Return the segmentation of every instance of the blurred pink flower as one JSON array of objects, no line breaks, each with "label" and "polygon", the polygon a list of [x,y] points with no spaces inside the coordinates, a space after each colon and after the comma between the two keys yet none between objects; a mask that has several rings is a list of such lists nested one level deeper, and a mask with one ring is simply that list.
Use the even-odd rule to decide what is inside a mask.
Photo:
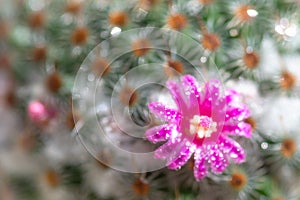
[{"label": "blurred pink flower", "polygon": [[29,119],[33,122],[37,124],[42,124],[55,117],[56,113],[55,109],[49,106],[48,106],[42,102],[38,101],[33,101],[31,102],[30,102],[27,108],[27,111]]},{"label": "blurred pink flower", "polygon": [[229,137],[231,135],[249,138],[252,133],[251,126],[243,121],[245,119],[250,116],[250,112],[247,106],[242,103],[239,95],[236,91],[232,90],[221,91],[221,83],[217,80],[207,81],[202,89],[192,75],[186,75],[181,78],[181,83],[171,80],[167,82],[167,86],[171,94],[177,105],[177,109],[169,108],[161,103],[157,102],[153,102],[149,104],[150,111],[156,116],[168,123],[151,128],[146,131],[146,136],[148,140],[154,143],[167,141],[155,151],[154,157],[165,160],[169,169],[178,169],[186,163],[194,153],[194,175],[196,180],[200,180],[207,175],[210,167],[212,172],[218,174],[223,172],[229,164],[229,158],[235,163],[242,163],[245,159],[245,153],[243,148],[236,141]]}]

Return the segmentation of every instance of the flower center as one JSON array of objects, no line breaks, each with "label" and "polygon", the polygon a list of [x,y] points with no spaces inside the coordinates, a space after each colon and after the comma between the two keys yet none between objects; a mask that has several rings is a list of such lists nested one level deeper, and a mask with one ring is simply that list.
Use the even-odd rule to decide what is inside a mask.
[{"label": "flower center", "polygon": [[190,132],[192,135],[197,134],[197,135],[199,138],[210,137],[212,133],[216,131],[217,129],[216,130],[217,123],[213,121],[210,117],[204,116],[194,115],[192,119],[190,121]]}]

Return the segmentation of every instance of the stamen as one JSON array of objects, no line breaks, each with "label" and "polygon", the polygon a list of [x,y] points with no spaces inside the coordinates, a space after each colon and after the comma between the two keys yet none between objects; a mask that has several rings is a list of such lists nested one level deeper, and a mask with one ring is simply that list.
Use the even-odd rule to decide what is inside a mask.
[{"label": "stamen", "polygon": [[201,138],[207,137],[211,137],[211,134],[216,131],[216,122],[212,121],[213,120],[209,117],[205,116],[194,115],[194,116],[190,121],[190,132],[192,135],[197,134],[198,137]]}]

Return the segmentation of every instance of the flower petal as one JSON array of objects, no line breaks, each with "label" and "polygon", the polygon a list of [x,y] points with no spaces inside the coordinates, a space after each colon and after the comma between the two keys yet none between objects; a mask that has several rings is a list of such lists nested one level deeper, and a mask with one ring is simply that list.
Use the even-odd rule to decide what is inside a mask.
[{"label": "flower petal", "polygon": [[212,101],[214,103],[218,100],[221,95],[221,90],[220,92],[221,85],[220,81],[214,79],[212,80],[211,80],[205,84],[204,88],[205,98],[203,98],[209,100],[210,98],[210,102]]},{"label": "flower petal", "polygon": [[252,128],[250,124],[244,122],[240,122],[237,124],[225,124],[222,131],[225,132],[226,132],[231,135],[236,135],[244,137],[249,138],[252,136]]},{"label": "flower petal", "polygon": [[169,169],[178,169],[187,162],[193,153],[194,153],[196,146],[190,143],[186,140],[185,141],[187,142],[181,142],[185,144],[179,149],[177,149],[175,150],[173,155],[172,155],[167,163]]},{"label": "flower petal", "polygon": [[147,130],[145,134],[147,139],[152,142],[155,143],[167,140],[170,136],[173,130],[177,130],[176,129],[177,126],[173,124],[163,124],[165,125],[156,126],[151,128]]},{"label": "flower petal", "polygon": [[229,154],[229,157],[236,163],[241,163],[245,161],[245,154],[244,150],[240,145],[239,143],[232,139],[228,137],[224,137],[220,138],[220,144],[222,147],[224,153]]},{"label": "flower petal", "polygon": [[221,84],[219,81],[215,80],[210,80],[212,81],[207,82],[204,87],[204,95],[202,99],[203,99],[200,106],[201,112],[202,115],[211,116],[212,116],[213,113],[216,117],[218,114],[218,112],[223,112],[224,117],[222,116],[223,120],[225,117],[224,111],[225,103],[222,97],[220,89],[221,88]]},{"label": "flower petal", "polygon": [[180,120],[181,116],[181,115],[178,111],[174,109],[168,108],[164,105],[161,103],[157,102],[153,102],[148,105],[148,106],[151,112],[158,117],[166,121],[171,122],[178,122]]},{"label": "flower petal", "polygon": [[[216,123],[217,121],[217,133],[220,134],[225,121],[226,115],[226,106],[227,108],[225,97],[222,93],[220,89],[221,89],[221,83],[217,80],[212,80],[208,82],[207,82],[204,87],[204,94],[202,102],[200,104],[200,111],[201,115],[203,115],[210,116]],[[215,135],[216,139],[219,135]]]},{"label": "flower petal", "polygon": [[169,140],[164,144],[157,149],[156,149],[154,153],[154,157],[157,158],[165,160],[169,158],[173,153],[174,155],[174,151],[181,143],[181,141],[179,137],[178,139],[174,140]]},{"label": "flower petal", "polygon": [[241,105],[233,107],[228,107],[228,110],[226,112],[226,118],[232,119],[232,118],[236,120],[240,121],[249,117],[250,115],[250,111],[246,105]]},{"label": "flower petal", "polygon": [[189,98],[190,103],[189,106],[192,107],[198,106],[198,105],[200,101],[200,93],[201,89],[197,81],[193,76],[189,75],[184,75],[186,76],[183,76],[181,80],[182,80],[183,87],[185,88],[185,96],[186,94]]},{"label": "flower petal", "polygon": [[226,169],[229,164],[227,157],[224,155],[219,146],[220,145],[215,145],[215,147],[209,151],[211,151],[210,157],[211,168],[213,172],[217,174],[221,173]]},{"label": "flower petal", "polygon": [[234,102],[238,102],[240,100],[240,96],[238,92],[232,89],[227,89],[225,92],[226,100],[227,104],[234,104]]},{"label": "flower petal", "polygon": [[205,156],[202,151],[201,149],[197,149],[194,156],[195,161],[194,166],[194,176],[197,181],[201,180],[202,179],[207,175],[208,171],[206,164],[206,161]]},{"label": "flower petal", "polygon": [[187,98],[183,93],[182,89],[182,85],[181,84],[171,80],[167,81],[166,85],[169,90],[181,113],[185,113],[188,109],[187,108]]}]

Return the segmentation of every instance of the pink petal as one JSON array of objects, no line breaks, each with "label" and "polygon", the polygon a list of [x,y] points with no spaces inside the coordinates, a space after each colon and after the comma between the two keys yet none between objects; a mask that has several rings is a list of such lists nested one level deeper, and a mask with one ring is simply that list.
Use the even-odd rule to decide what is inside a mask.
[{"label": "pink petal", "polygon": [[165,107],[162,103],[157,102],[153,102],[148,105],[148,106],[151,112],[158,117],[166,121],[171,122],[178,122],[180,120],[181,116],[181,115],[177,110]]},{"label": "pink petal", "polygon": [[172,131],[175,130],[177,126],[172,124],[167,124],[163,125],[157,126],[151,128],[147,130],[145,134],[147,139],[152,142],[155,143],[167,140],[170,136]]},{"label": "pink petal", "polygon": [[211,99],[212,102],[214,102],[219,99],[220,95],[221,96],[220,92],[221,94],[220,88],[222,87],[220,81],[216,80],[213,79],[206,83],[204,87],[205,99]]},{"label": "pink petal", "polygon": [[177,105],[180,112],[186,112],[188,110],[187,107],[187,98],[183,93],[182,89],[182,85],[181,84],[176,82],[177,81],[168,80],[170,81],[167,81],[166,85],[170,92]]},{"label": "pink petal", "polygon": [[213,115],[218,116],[217,112],[221,111],[223,112],[224,110],[225,102],[223,102],[223,98],[221,98],[220,90],[221,86],[220,82],[216,80],[212,80],[208,82],[207,82],[204,87],[204,96],[200,106],[201,112],[201,114],[209,116],[212,116],[212,112],[216,114]]},{"label": "pink petal", "polygon": [[205,156],[201,150],[202,149],[198,149],[195,153],[194,157],[195,161],[194,166],[194,176],[197,181],[201,180],[202,179],[207,175],[208,171],[206,164],[206,161]]},{"label": "pink petal", "polygon": [[171,155],[174,154],[174,150],[181,144],[180,141],[181,141],[179,137],[177,140],[169,140],[164,144],[157,149],[156,149],[154,153],[154,157],[157,158],[165,160],[169,158],[170,158]]},{"label": "pink petal", "polygon": [[231,104],[235,102],[238,102],[240,98],[240,96],[238,92],[232,89],[227,89],[225,93],[226,95],[226,100],[227,104]]},{"label": "pink petal", "polygon": [[184,75],[186,76],[183,76],[181,80],[182,80],[183,87],[185,88],[185,94],[189,97],[190,103],[190,107],[194,106],[199,104],[200,100],[200,93],[201,89],[197,81],[193,76],[189,75]]},{"label": "pink petal", "polygon": [[220,138],[220,145],[223,150],[223,151],[225,154],[229,154],[229,157],[236,163],[241,163],[245,161],[245,154],[244,150],[240,145],[239,143],[238,143],[234,140],[228,137],[224,137]]},{"label": "pink petal", "polygon": [[220,150],[218,145],[217,145],[212,149],[210,150],[211,152],[209,159],[210,159],[211,167],[212,171],[217,174],[220,173],[221,173],[226,169],[229,164],[229,163],[226,157],[221,150]]},{"label": "pink petal", "polygon": [[196,147],[190,143],[185,140],[185,141],[181,142],[184,144],[181,148],[178,148],[174,150],[174,154],[168,160],[168,168],[173,169],[178,169],[188,161],[191,156],[194,152]]},{"label": "pink petal", "polygon": [[249,138],[252,136],[252,128],[250,124],[244,122],[240,122],[237,124],[225,124],[222,131],[225,132],[226,132],[231,135],[236,135],[244,137]]},{"label": "pink petal", "polygon": [[233,107],[229,107],[226,113],[228,117],[226,118],[232,118],[236,120],[240,121],[249,117],[250,115],[250,111],[246,105],[241,105],[239,106]]}]

